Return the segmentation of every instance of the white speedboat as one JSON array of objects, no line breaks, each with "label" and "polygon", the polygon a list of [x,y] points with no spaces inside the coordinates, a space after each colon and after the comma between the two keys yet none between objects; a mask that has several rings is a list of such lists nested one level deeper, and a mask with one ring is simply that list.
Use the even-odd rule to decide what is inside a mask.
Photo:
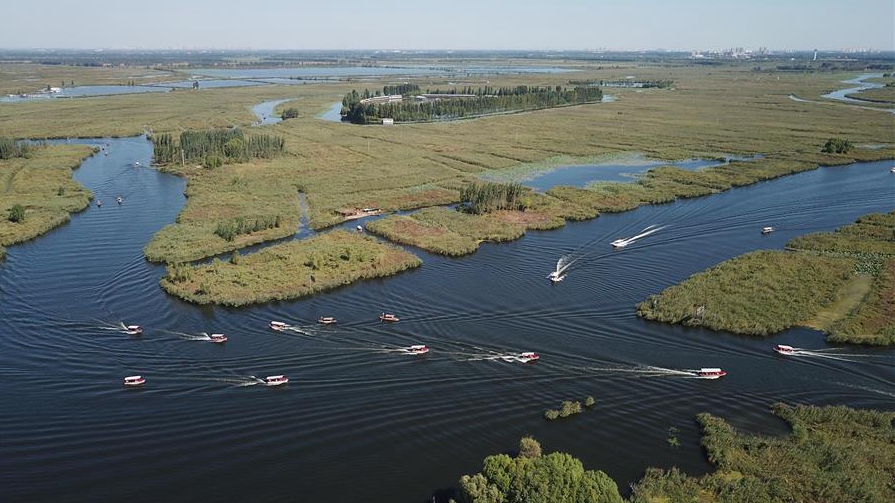
[{"label": "white speedboat", "polygon": [[424,345],[413,345],[403,349],[409,354],[416,355],[425,354],[429,352],[429,348]]},{"label": "white speedboat", "polygon": [[768,234],[772,233],[775,230],[774,227],[768,226],[762,228],[762,234]]},{"label": "white speedboat", "polygon": [[717,379],[726,375],[728,373],[719,368],[701,368],[695,372],[696,376],[700,378],[707,379]]},{"label": "white speedboat", "polygon": [[610,243],[614,248],[622,248],[628,245],[629,241],[625,239],[618,239]]},{"label": "white speedboat", "polygon": [[122,204],[123,200],[123,198],[119,196],[116,199],[117,203],[120,205]]},{"label": "white speedboat", "polygon": [[287,324],[282,322],[276,321],[270,321],[269,323],[269,327],[273,330],[277,331],[281,331],[285,330],[290,326]]},{"label": "white speedboat", "polygon": [[556,283],[562,281],[565,277],[565,275],[561,275],[558,271],[553,271],[555,272],[551,272],[548,276],[548,279],[552,282]]},{"label": "white speedboat", "polygon": [[287,384],[290,380],[284,375],[275,375],[273,376],[267,376],[265,380],[265,386],[277,386]]},{"label": "white speedboat", "polygon": [[138,161],[134,161],[133,166],[134,167],[140,167],[141,165],[142,164]]},{"label": "white speedboat", "polygon": [[318,319],[318,323],[321,324],[328,325],[332,324],[336,324],[337,322],[336,318],[332,317],[319,317]]},{"label": "white speedboat", "polygon": [[385,322],[389,322],[394,323],[400,321],[400,319],[394,315],[392,314],[386,313],[382,313],[379,317],[380,321]]},{"label": "white speedboat", "polygon": [[131,376],[125,377],[123,382],[124,386],[129,387],[134,387],[141,386],[145,383],[145,379],[139,375]]},{"label": "white speedboat", "polygon": [[143,333],[143,329],[141,326],[137,325],[130,325],[125,327],[125,333],[129,335],[140,335]]},{"label": "white speedboat", "polygon": [[218,344],[226,342],[228,339],[226,335],[224,334],[212,334],[208,337],[210,341]]},{"label": "white speedboat", "polygon": [[791,355],[795,353],[795,349],[791,346],[785,345],[777,345],[774,347],[774,351],[784,355]]}]

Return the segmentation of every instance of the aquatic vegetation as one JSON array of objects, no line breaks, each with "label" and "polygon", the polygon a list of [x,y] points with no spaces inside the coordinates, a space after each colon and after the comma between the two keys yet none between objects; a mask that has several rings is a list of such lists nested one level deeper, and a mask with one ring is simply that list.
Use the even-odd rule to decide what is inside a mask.
[{"label": "aquatic vegetation", "polygon": [[254,158],[270,158],[280,155],[284,152],[284,141],[282,137],[265,134],[257,134],[246,137],[239,128],[229,128],[197,131],[191,130],[180,132],[179,141],[175,141],[170,133],[155,134],[150,137],[153,144],[153,160],[158,164],[185,163],[199,163],[208,168],[216,168],[224,164],[245,162]]},{"label": "aquatic vegetation", "polygon": [[895,414],[870,410],[858,410],[839,406],[819,407],[798,405],[793,407],[776,403],[773,412],[791,424],[792,434],[781,438],[739,433],[722,419],[708,414],[700,414],[697,418],[704,432],[702,444],[717,471],[698,478],[688,476],[676,469],[667,470],[649,469],[643,479],[633,486],[632,503],[682,502],[687,503],[707,502],[718,503],[809,501],[823,501],[829,503],[876,502],[891,501],[895,496],[891,481],[895,473],[895,446],[892,442],[892,426]]},{"label": "aquatic vegetation", "polygon": [[29,148],[26,155],[0,160],[0,211],[4,216],[0,221],[0,246],[7,246],[35,238],[70,220],[70,213],[80,211],[88,207],[93,194],[71,178],[72,169],[76,168],[93,151],[89,147],[77,145],[48,145],[37,148]]},{"label": "aquatic vegetation", "polygon": [[559,409],[549,409],[544,412],[544,418],[548,420],[554,420],[571,416],[582,412],[582,404],[578,401],[563,401]]},{"label": "aquatic vegetation", "polygon": [[33,145],[27,142],[18,141],[4,137],[0,137],[0,160],[4,160],[22,157],[29,157],[36,148],[40,148],[41,145]]},{"label": "aquatic vegetation", "polygon": [[484,459],[482,472],[471,475],[463,475],[460,480],[459,501],[463,503],[558,503],[577,502],[600,503],[623,503],[616,483],[602,471],[585,470],[582,463],[568,454],[555,452],[544,455],[533,456],[523,455],[520,448],[520,456],[513,457],[503,454],[489,456]]},{"label": "aquatic vegetation", "polygon": [[895,344],[895,258],[895,213],[863,215],[854,223],[831,232],[815,233],[794,238],[787,243],[788,252],[760,251],[740,256],[720,264],[646,299],[637,306],[637,314],[648,319],[755,335],[765,335],[781,331],[791,326],[805,324],[828,332],[830,341],[870,344]]},{"label": "aquatic vegetation", "polygon": [[474,182],[461,189],[460,198],[466,211],[479,215],[497,210],[507,209],[518,210],[524,209],[520,202],[521,197],[525,190],[521,184],[515,183]]},{"label": "aquatic vegetation", "polygon": [[212,264],[195,266],[181,265],[169,266],[168,273],[161,281],[161,285],[167,292],[193,303],[238,306],[270,301],[295,299],[364,279],[388,276],[421,265],[420,259],[401,249],[381,243],[372,238],[342,231],[334,231],[311,238],[275,245],[253,254],[241,256],[235,263],[216,260]]}]

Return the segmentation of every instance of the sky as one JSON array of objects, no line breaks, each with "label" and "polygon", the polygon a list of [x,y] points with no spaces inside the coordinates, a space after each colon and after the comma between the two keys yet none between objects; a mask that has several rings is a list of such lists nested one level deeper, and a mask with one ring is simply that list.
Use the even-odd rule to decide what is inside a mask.
[{"label": "sky", "polygon": [[895,49],[895,0],[601,0],[501,1],[489,0],[411,1],[195,0],[0,0],[0,48],[145,49],[213,48],[230,49],[489,49],[576,50],[601,49],[635,50],[660,48],[682,50],[722,49],[727,47],[836,50],[846,48]]}]

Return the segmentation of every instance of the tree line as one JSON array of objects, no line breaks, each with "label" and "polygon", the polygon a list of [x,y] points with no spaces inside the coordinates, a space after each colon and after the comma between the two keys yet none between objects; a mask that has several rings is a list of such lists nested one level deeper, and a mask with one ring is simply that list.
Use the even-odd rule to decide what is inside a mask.
[{"label": "tree line", "polygon": [[233,241],[237,235],[248,234],[261,230],[279,228],[282,221],[280,214],[275,216],[260,216],[252,218],[248,218],[240,216],[230,220],[218,223],[214,232],[218,236],[227,241]]},{"label": "tree line", "polygon": [[519,86],[495,88],[487,86],[474,89],[469,87],[446,90],[427,90],[427,94],[469,94],[474,96],[467,98],[439,99],[427,101],[405,101],[398,103],[361,103],[361,100],[372,96],[367,89],[361,94],[354,90],[347,94],[343,100],[342,115],[344,120],[358,124],[378,123],[383,118],[391,118],[398,122],[446,120],[495,113],[548,108],[566,105],[599,102],[602,98],[602,91],[597,87],[581,86],[570,88],[560,86],[552,87]]},{"label": "tree line", "polygon": [[237,128],[182,132],[177,140],[169,133],[152,135],[155,162],[162,164],[181,162],[200,163],[211,168],[227,163],[246,162],[253,158],[271,158],[281,155],[284,151],[284,141],[282,137],[265,134],[252,135],[247,137]]},{"label": "tree line", "polygon": [[42,144],[37,144],[24,141],[18,141],[5,137],[0,137],[0,159],[8,159],[25,157],[29,157],[34,150],[44,145]]}]

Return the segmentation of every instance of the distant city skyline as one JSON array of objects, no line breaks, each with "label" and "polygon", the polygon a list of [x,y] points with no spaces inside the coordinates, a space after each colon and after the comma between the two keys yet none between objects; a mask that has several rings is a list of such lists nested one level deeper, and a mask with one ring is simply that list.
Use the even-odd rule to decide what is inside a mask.
[{"label": "distant city skyline", "polygon": [[405,1],[362,2],[358,0],[313,4],[283,0],[260,0],[250,3],[229,0],[207,1],[159,0],[149,4],[102,0],[63,1],[45,0],[38,2],[0,2],[0,49],[134,49],[341,50],[359,49],[412,50],[656,50],[701,51],[733,48],[783,50],[837,50],[850,49],[895,50],[895,3],[891,0],[818,0],[810,2],[799,0],[680,0],[673,2],[650,0],[615,1],[557,0],[549,3],[520,0],[511,4],[486,0],[458,0],[433,7]]}]

